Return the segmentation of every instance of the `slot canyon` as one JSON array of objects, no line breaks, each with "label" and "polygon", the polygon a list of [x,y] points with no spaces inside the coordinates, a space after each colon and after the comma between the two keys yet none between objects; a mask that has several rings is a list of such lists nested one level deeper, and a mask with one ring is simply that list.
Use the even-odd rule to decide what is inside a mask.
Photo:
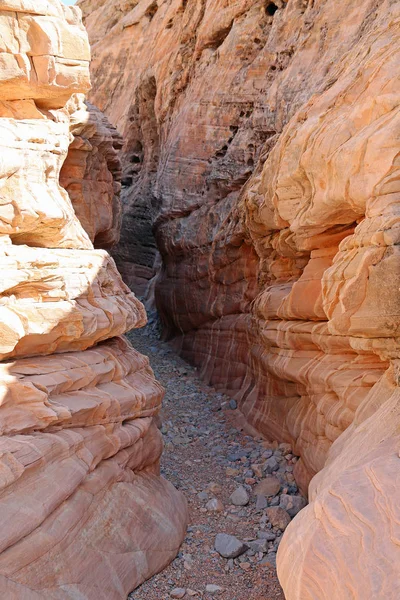
[{"label": "slot canyon", "polygon": [[[5,600],[153,600],[221,597],[227,600],[398,600],[400,596],[400,504],[397,495],[400,472],[400,159],[400,1],[268,0],[79,0],[72,7],[57,0],[0,0],[0,310],[0,515],[0,597]],[[238,591],[210,584],[194,591],[174,580],[180,564],[170,572],[177,556],[190,576],[192,557],[186,553],[187,540],[203,531],[214,572],[240,580]],[[231,476],[222,505],[219,486],[195,485],[197,476],[215,480],[221,471]],[[258,542],[248,533],[240,519],[261,519],[263,529]],[[242,549],[220,552],[220,536],[230,533]],[[225,447],[232,452],[211,471],[210,463]],[[206,536],[209,510],[211,527],[219,525],[219,536]],[[179,435],[167,435],[176,411]],[[257,495],[256,488],[277,483],[275,491]],[[265,573],[251,593],[258,567]]]}]

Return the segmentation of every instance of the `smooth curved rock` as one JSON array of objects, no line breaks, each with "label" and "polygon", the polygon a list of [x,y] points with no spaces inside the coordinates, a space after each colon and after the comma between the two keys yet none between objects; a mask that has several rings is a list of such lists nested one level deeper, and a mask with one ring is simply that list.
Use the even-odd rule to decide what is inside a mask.
[{"label": "smooth curved rock", "polygon": [[[58,599],[125,600],[130,591],[169,563],[176,555],[186,532],[187,510],[185,498],[160,476],[159,463],[163,445],[157,422],[164,390],[156,381],[147,358],[136,352],[122,336],[127,330],[146,324],[145,309],[123,282],[111,257],[103,250],[95,250],[92,245],[110,245],[118,239],[120,166],[116,153],[121,140],[95,108],[86,109],[81,94],[89,88],[89,48],[79,9],[65,7],[57,0],[7,0],[0,3],[0,269],[0,511],[2,519],[0,538],[0,597],[9,600]],[[60,176],[70,195],[60,184]]]},{"label": "smooth curved rock", "polygon": [[333,445],[325,468],[316,475],[310,484],[310,505],[299,514],[289,526],[278,551],[278,573],[285,586],[286,597],[304,600],[318,599],[346,600],[352,598],[363,598],[386,597],[394,600],[399,594],[400,571],[399,562],[399,508],[396,491],[400,478],[399,398],[398,380],[391,368],[370,393],[368,399],[360,407],[352,424]]},{"label": "smooth curved rock", "polygon": [[[0,243],[12,243],[22,245],[51,248],[75,248],[88,249],[92,247],[89,238],[76,217],[68,193],[59,185],[59,175],[63,162],[67,155],[70,139],[68,114],[62,108],[50,118],[45,118],[45,114],[32,100],[7,104],[7,110],[2,110],[0,120],[0,190],[2,201],[0,207]],[[42,193],[45,184],[46,194]]]},{"label": "smooth curved rock", "polygon": [[29,599],[33,590],[39,598],[67,599],[79,595],[84,598],[122,599],[146,578],[165,567],[177,551],[185,532],[184,514],[187,508],[183,497],[167,482],[158,476],[158,461],[162,448],[161,435],[149,419],[138,419],[126,425],[100,426],[64,430],[58,433],[2,438],[2,471],[9,474],[2,487],[13,485],[12,494],[3,492],[0,504],[7,525],[3,527],[0,560],[0,589],[5,597],[20,600]]},{"label": "smooth curved rock", "polygon": [[82,427],[105,423],[118,423],[157,414],[160,407],[163,390],[154,378],[148,359],[134,350],[124,338],[114,338],[86,351],[62,353],[55,356],[45,356],[20,359],[14,362],[0,363],[1,398],[0,413],[0,435],[18,434],[64,427]]},{"label": "smooth curved rock", "polygon": [[[122,3],[117,10],[108,0],[96,8],[91,0],[80,1],[93,43],[92,71],[95,84],[91,96],[124,134],[123,171],[133,180],[125,183],[125,226],[115,255],[127,282],[143,294],[146,287],[140,275],[153,264],[151,235],[135,229],[142,222],[144,201],[148,231],[155,211],[154,228],[163,263],[155,280],[156,300],[166,334],[186,358],[200,367],[205,380],[234,395],[249,423],[264,434],[291,442],[302,457],[296,476],[305,490],[312,476],[323,467],[331,444],[349,426],[360,403],[388,367],[388,356],[357,336],[343,336],[347,323],[338,329],[340,305],[334,307],[339,277],[350,276],[345,257],[340,265],[344,237],[349,241],[366,209],[366,199],[347,201],[353,187],[361,198],[377,185],[394,156],[396,145],[390,140],[378,162],[380,122],[393,131],[392,108],[397,101],[389,75],[397,60],[391,46],[396,6],[381,6],[373,29],[370,0],[338,17],[334,4],[326,0],[316,7],[298,2],[279,3],[272,16],[261,2],[243,0],[233,6],[220,2],[182,6],[174,2],[164,3],[150,14],[144,3]],[[361,153],[364,139],[374,140],[374,126],[377,137],[364,167],[352,177],[351,163],[340,157]],[[353,88],[358,80],[360,60],[364,62],[365,85],[355,104]],[[394,298],[385,312],[396,315]],[[386,31],[382,48],[378,45],[379,31]],[[377,98],[375,107],[368,107],[370,97]],[[332,152],[332,165],[325,158]],[[379,305],[372,296],[369,305]]]},{"label": "smooth curved rock", "polygon": [[134,327],[142,327],[146,322],[146,315],[142,305],[122,281],[113,260],[104,250],[54,250],[12,245],[0,250],[0,264],[3,274],[0,290],[0,358],[4,359],[16,356],[28,356],[34,354],[47,354],[68,350],[86,349],[99,341],[122,334]]}]

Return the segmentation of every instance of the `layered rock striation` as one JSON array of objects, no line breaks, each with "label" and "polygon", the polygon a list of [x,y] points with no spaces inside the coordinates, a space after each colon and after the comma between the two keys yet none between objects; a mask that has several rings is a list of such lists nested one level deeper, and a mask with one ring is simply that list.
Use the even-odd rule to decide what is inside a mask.
[{"label": "layered rock striation", "polygon": [[122,172],[119,152],[122,146],[122,139],[117,131],[97,108],[84,100],[83,94],[74,94],[67,106],[70,113],[70,131],[74,137],[73,141],[69,146],[68,154],[60,173],[60,183],[68,192],[76,215],[96,248],[111,248],[119,241],[122,212],[120,198]]},{"label": "layered rock striation", "polygon": [[309,488],[310,506],[289,526],[279,555],[279,573],[288,600],[399,597],[398,514],[393,487],[399,474],[398,442],[399,276],[398,229],[399,195],[398,157],[399,139],[399,1],[364,0],[344,5],[328,0],[166,0],[101,1],[79,0],[94,48],[92,98],[124,135],[123,170],[125,224],[116,254],[130,285],[142,292],[152,272],[155,249],[151,226],[163,261],[156,277],[156,298],[166,334],[188,360],[199,366],[206,381],[234,395],[249,424],[267,436],[291,442],[300,458],[295,476],[304,489]]},{"label": "layered rock striation", "polygon": [[132,589],[163,567],[175,556],[185,532],[186,505],[182,496],[158,474],[162,446],[161,435],[155,423],[164,391],[155,379],[147,358],[136,352],[122,335],[131,328],[146,324],[145,309],[122,280],[108,252],[92,247],[110,245],[118,238],[120,166],[116,153],[121,144],[120,138],[94,107],[85,108],[81,94],[89,89],[89,45],[79,9],[63,7],[59,0],[7,0],[0,3],[0,266],[2,274],[0,288],[0,510],[3,519],[0,537],[0,596],[9,600],[59,599],[124,600]]}]

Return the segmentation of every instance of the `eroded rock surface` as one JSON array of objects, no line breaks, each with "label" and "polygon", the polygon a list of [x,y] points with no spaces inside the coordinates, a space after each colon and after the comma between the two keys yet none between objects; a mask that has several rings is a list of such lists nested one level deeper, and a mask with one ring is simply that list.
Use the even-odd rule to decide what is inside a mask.
[{"label": "eroded rock surface", "polygon": [[[112,259],[104,250],[94,250],[92,245],[110,245],[118,238],[120,165],[116,155],[121,140],[94,107],[85,108],[81,94],[89,88],[89,46],[78,8],[66,8],[57,0],[12,0],[0,2],[0,265],[1,269],[0,302],[0,508],[2,523],[0,538],[0,597],[9,600],[60,599],[125,600],[130,591],[173,559],[185,534],[186,501],[158,472],[163,440],[156,424],[164,389],[156,381],[147,358],[135,351],[121,334],[146,322],[144,308],[123,282]],[[62,181],[71,195],[60,185],[60,171],[64,163]]]},{"label": "eroded rock surface", "polygon": [[75,213],[95,247],[110,248],[119,241],[122,215],[120,197],[122,173],[119,152],[122,146],[122,139],[116,129],[110,125],[105,116],[94,106],[84,100],[84,96],[80,94],[74,94],[68,104],[68,109],[71,115],[70,119],[70,130],[74,137],[73,141],[69,146],[68,154],[60,173],[60,184],[68,191]]},{"label": "eroded rock surface", "polygon": [[[233,394],[249,424],[266,435],[292,443],[300,458],[295,475],[304,490],[315,474],[310,490],[311,505],[289,526],[280,554],[280,575],[288,600],[397,597],[400,577],[396,506],[390,501],[400,466],[398,455],[398,379],[393,372],[399,356],[398,150],[399,144],[399,1],[363,0],[341,6],[331,0],[209,0],[144,0],[123,2],[80,0],[93,43],[95,87],[91,97],[126,137],[123,156],[126,224],[117,254],[129,282],[143,291],[143,277],[151,277],[154,251],[150,233],[151,219],[162,260],[156,283],[156,297],[166,335],[215,387]],[[376,547],[382,547],[385,558],[376,562]]]}]

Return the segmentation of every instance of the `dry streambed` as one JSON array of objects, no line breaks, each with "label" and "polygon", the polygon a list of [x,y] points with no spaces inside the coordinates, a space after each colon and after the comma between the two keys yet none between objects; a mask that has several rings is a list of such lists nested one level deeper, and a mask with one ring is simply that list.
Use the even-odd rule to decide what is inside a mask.
[{"label": "dry streambed", "polygon": [[178,556],[168,568],[145,583],[130,595],[131,600],[167,600],[171,598],[218,598],[230,600],[283,600],[283,594],[276,576],[276,554],[283,532],[290,521],[306,503],[297,488],[293,475],[293,468],[297,458],[292,453],[289,445],[257,440],[244,434],[235,424],[236,402],[203,384],[196,374],[196,370],[189,366],[166,345],[158,340],[154,328],[150,327],[132,332],[129,336],[138,350],[149,356],[156,375],[167,391],[164,402],[162,431],[165,443],[165,449],[162,461],[162,474],[186,495],[190,510],[190,523],[186,539]]}]

